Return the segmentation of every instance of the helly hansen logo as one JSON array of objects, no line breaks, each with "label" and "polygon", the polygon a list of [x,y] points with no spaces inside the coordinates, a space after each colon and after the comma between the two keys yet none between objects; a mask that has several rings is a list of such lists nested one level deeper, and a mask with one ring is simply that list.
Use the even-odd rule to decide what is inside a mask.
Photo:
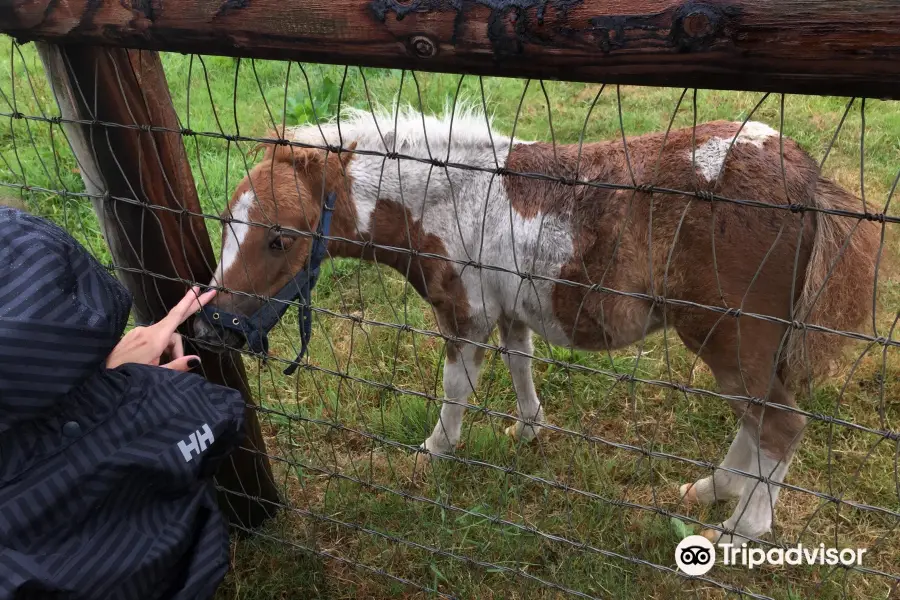
[{"label": "helly hansen logo", "polygon": [[186,462],[189,462],[193,459],[195,454],[199,456],[210,444],[214,442],[214,436],[208,424],[204,424],[201,430],[192,433],[187,440],[179,441],[177,445],[181,452]]}]

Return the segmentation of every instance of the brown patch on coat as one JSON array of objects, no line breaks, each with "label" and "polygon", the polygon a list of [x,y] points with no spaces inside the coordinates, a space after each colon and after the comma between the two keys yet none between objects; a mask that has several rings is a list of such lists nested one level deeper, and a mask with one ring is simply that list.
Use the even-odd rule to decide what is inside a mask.
[{"label": "brown patch on coat", "polygon": [[[571,219],[574,253],[557,277],[589,286],[751,312],[791,320],[791,310],[816,296],[815,322],[850,331],[864,324],[870,302],[852,297],[856,290],[873,288],[873,260],[877,245],[877,228],[863,220],[853,232],[854,242],[846,248],[821,296],[809,293],[812,286],[824,283],[825,264],[836,260],[853,220],[717,201],[710,202],[694,196],[640,191],[650,185],[689,192],[705,191],[736,200],[751,200],[772,205],[814,206],[861,211],[859,200],[820,176],[817,165],[793,140],[783,138],[783,171],[780,141],[776,134],[759,146],[743,142],[732,145],[719,180],[708,182],[691,165],[691,150],[714,137],[731,139],[738,133],[739,123],[715,122],[696,127],[627,139],[627,151],[621,140],[579,145],[555,146],[540,143],[514,146],[506,165],[510,172],[539,173],[573,181],[577,179],[630,186],[638,189],[613,189],[560,183],[509,174],[504,181],[513,209],[528,219],[544,213]],[[773,402],[794,406],[794,399],[784,385],[797,379],[795,361],[797,332],[788,336],[788,354],[782,350],[787,326],[751,318],[725,317],[705,309],[654,303],[646,299],[558,284],[553,289],[553,312],[576,347],[598,350],[623,347],[666,325],[674,327],[685,344],[707,362],[725,393],[769,398]],[[771,413],[761,446],[773,455],[782,455],[796,444],[804,420],[797,415],[740,403],[733,408],[749,423],[758,423]],[[840,345],[831,335],[808,351],[813,372],[826,365]],[[773,367],[781,380],[770,386]]]},{"label": "brown patch on coat", "polygon": [[[455,266],[449,259],[423,255],[448,256],[446,247],[439,237],[425,231],[420,221],[414,219],[409,209],[397,202],[386,199],[378,199],[372,214],[368,234],[365,240],[377,245],[401,248],[405,251],[395,251],[379,247],[344,244],[337,251],[343,256],[351,256],[387,265],[404,275],[419,295],[433,307],[443,334],[464,337],[470,309],[463,284]],[[453,363],[458,357],[457,344],[447,343],[447,359]]]}]

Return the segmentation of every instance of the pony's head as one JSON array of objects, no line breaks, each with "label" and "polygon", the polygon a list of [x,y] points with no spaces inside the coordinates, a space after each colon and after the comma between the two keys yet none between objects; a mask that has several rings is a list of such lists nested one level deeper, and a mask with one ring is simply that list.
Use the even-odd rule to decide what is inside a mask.
[{"label": "pony's head", "polygon": [[[311,233],[316,231],[322,212],[323,200],[330,191],[336,192],[340,201],[345,187],[343,177],[352,154],[328,152],[324,150],[270,143],[259,146],[264,152],[262,160],[254,166],[239,184],[222,216],[222,253],[211,286],[221,289],[215,301],[216,306],[227,312],[250,316],[290,281],[307,264],[312,244]],[[240,348],[245,342],[237,332],[217,330],[202,319],[196,319],[194,327],[197,340],[205,346],[221,349],[225,347]],[[346,149],[352,151],[355,147],[355,142]]]}]

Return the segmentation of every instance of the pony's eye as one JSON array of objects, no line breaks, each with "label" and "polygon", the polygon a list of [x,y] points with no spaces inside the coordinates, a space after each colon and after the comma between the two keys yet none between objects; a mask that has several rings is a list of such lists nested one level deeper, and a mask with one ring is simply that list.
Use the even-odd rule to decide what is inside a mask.
[{"label": "pony's eye", "polygon": [[290,248],[294,241],[293,237],[285,236],[278,236],[272,240],[269,244],[269,248],[274,251],[284,251]]}]

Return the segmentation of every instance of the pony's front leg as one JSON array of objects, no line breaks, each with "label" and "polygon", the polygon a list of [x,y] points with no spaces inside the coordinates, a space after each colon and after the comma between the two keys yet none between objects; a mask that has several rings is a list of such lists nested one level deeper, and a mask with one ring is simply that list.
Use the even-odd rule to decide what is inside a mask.
[{"label": "pony's front leg", "polygon": [[422,447],[430,453],[445,454],[453,452],[461,436],[462,419],[468,398],[474,390],[477,382],[484,356],[484,349],[470,344],[452,345],[448,342],[448,350],[443,372],[443,380],[445,400],[442,406],[439,419],[431,435],[425,442]]}]

